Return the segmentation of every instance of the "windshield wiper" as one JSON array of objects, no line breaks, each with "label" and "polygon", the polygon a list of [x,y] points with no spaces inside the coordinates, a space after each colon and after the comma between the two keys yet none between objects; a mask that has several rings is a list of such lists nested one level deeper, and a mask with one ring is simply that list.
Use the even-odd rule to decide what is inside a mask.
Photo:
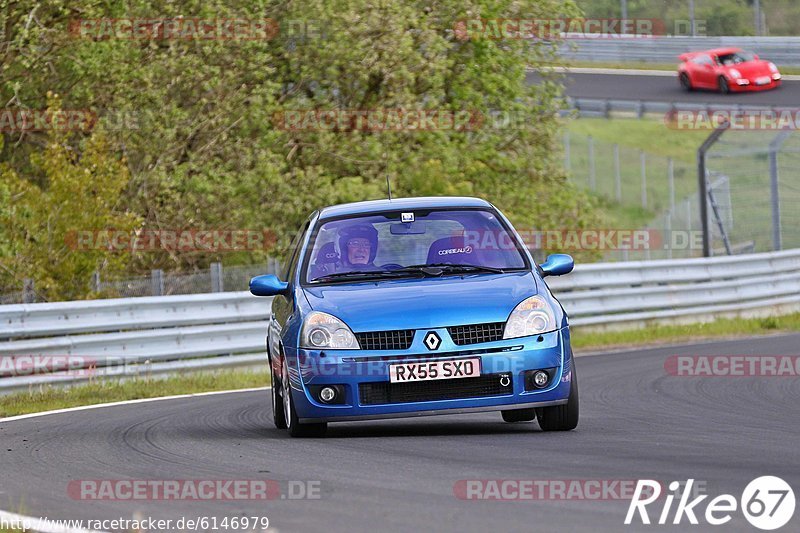
[{"label": "windshield wiper", "polygon": [[400,270],[376,270],[374,271],[357,271],[334,273],[315,278],[310,281],[311,283],[344,280],[366,280],[387,278],[408,277],[411,272],[404,272]]},{"label": "windshield wiper", "polygon": [[477,265],[442,263],[433,263],[429,264],[411,265],[392,272],[421,272],[431,276],[438,276],[447,273],[476,273],[480,272],[495,273],[505,273],[504,269],[493,267]]}]

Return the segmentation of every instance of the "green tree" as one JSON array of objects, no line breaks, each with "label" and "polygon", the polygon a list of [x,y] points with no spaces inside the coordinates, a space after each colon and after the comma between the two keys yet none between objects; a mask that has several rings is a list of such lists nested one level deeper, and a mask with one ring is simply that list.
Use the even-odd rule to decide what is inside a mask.
[{"label": "green tree", "polygon": [[[378,2],[372,0],[232,1],[165,0],[97,3],[90,0],[38,2],[0,0],[7,37],[1,48],[0,96],[11,107],[42,108],[48,89],[63,95],[65,109],[89,108],[100,114],[110,152],[123,157],[131,177],[119,194],[117,206],[140,217],[143,230],[269,228],[278,235],[276,250],[231,254],[159,252],[132,256],[135,270],[199,268],[222,258],[227,264],[253,262],[268,253],[284,254],[288,239],[311,210],[332,203],[385,197],[385,176],[391,177],[395,195],[464,194],[486,197],[508,213],[518,227],[544,229],[598,225],[598,212],[590,197],[568,185],[558,155],[559,108],[562,95],[558,77],[542,67],[554,61],[557,42],[458,38],[453,30],[456,21],[481,17],[538,19],[578,15],[573,2],[542,0],[522,3],[510,0]],[[496,127],[489,121],[475,131],[374,132],[368,131],[289,131],[276,126],[276,113],[306,109],[426,109],[512,117],[521,127]],[[131,17],[166,18],[175,17],[274,19],[281,29],[275,38],[264,40],[129,40],[79,38],[68,31],[73,18]],[[49,179],[42,166],[33,163],[46,142],[43,133],[8,133],[0,159],[26,182],[46,190]],[[86,133],[68,135],[62,144],[80,155],[86,148]],[[545,81],[532,85],[526,82],[530,70]]]},{"label": "green tree", "polygon": [[[138,224],[140,219],[121,205],[121,193],[128,183],[129,174],[125,161],[110,153],[108,142],[103,131],[99,129],[83,141],[79,155],[65,144],[63,135],[53,130],[44,149],[32,157],[31,165],[45,177],[45,186],[40,186],[21,177],[6,164],[0,166],[0,194],[3,200],[0,206],[0,220],[3,233],[3,268],[0,272],[1,285],[21,287],[23,277],[35,280],[37,293],[47,300],[84,298],[91,293],[88,283],[94,270],[102,273],[123,269],[130,259],[124,252],[111,253],[107,250],[95,249],[96,238],[90,237],[83,246],[78,241],[82,232],[104,228],[131,232]],[[58,111],[58,98],[52,98],[50,112]],[[84,284],[76,284],[76,280],[84,280]]]}]

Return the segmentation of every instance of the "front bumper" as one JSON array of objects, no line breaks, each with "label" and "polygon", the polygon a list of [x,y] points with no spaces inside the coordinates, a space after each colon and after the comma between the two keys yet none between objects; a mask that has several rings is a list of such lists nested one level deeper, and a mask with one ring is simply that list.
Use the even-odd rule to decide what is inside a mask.
[{"label": "front bumper", "polygon": [[[569,331],[566,327],[560,330],[542,335],[458,347],[450,341],[445,329],[434,329],[444,340],[439,350],[429,351],[422,345],[420,332],[409,350],[400,351],[326,350],[286,350],[293,401],[301,423],[410,417],[550,406],[567,402],[571,385],[571,352],[569,348]],[[405,363],[467,358],[481,358],[481,376],[490,374],[509,377],[511,382],[507,389],[487,395],[474,394],[469,397],[388,403],[365,403],[359,392],[359,385],[363,383],[385,383],[389,381],[389,364],[401,362]],[[342,404],[325,404],[311,393],[311,388],[323,385],[340,385],[344,393]],[[526,391],[524,375],[527,370],[555,369],[548,385],[541,389]],[[461,385],[460,378],[448,381],[455,386]],[[447,387],[448,383],[439,381],[438,385]]]},{"label": "front bumper", "polygon": [[774,89],[781,86],[781,79],[776,80],[772,78],[769,83],[758,85],[755,79],[749,79],[747,85],[740,85],[735,81],[729,82],[729,90],[732,92],[750,92]]}]

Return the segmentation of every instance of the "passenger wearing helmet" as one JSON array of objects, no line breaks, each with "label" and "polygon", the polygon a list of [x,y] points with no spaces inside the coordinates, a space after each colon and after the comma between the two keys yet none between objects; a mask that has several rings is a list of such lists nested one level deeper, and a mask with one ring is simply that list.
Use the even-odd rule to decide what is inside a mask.
[{"label": "passenger wearing helmet", "polygon": [[343,228],[339,233],[339,244],[340,258],[343,270],[368,270],[375,269],[374,261],[377,253],[378,238],[378,234],[374,227],[368,224],[359,224]]}]

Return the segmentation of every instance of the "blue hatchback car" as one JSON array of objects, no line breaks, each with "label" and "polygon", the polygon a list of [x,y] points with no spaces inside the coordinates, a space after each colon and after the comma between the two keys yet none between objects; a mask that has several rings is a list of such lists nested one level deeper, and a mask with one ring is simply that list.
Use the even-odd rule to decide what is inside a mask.
[{"label": "blue hatchback car", "polygon": [[554,254],[538,267],[509,221],[490,203],[477,198],[435,197],[369,201],[328,207],[313,213],[296,235],[282,280],[272,274],[252,278],[249,291],[256,296],[273,296],[267,339],[267,353],[273,378],[271,392],[274,423],[294,436],[322,436],[330,422],[490,411],[500,411],[507,423],[537,420],[542,430],[571,430],[577,426],[579,413],[578,389],[566,314],[543,280],[544,276],[568,274],[574,267],[569,255]]}]

